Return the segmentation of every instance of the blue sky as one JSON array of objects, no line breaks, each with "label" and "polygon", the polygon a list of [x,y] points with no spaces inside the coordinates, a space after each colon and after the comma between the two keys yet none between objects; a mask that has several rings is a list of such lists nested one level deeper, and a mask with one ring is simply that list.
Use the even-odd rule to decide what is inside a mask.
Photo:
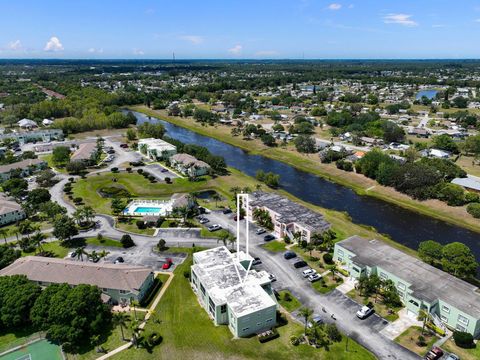
[{"label": "blue sky", "polygon": [[480,0],[374,0],[329,1],[321,0],[147,0],[83,0],[79,1],[67,0],[0,0],[0,58],[137,58],[154,59],[171,58],[174,51],[177,58],[304,58],[308,59],[325,58],[480,58]]}]

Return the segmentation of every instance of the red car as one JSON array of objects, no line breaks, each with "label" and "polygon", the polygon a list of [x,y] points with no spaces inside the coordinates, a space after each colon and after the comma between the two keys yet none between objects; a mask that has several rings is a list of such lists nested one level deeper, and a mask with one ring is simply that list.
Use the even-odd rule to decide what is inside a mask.
[{"label": "red car", "polygon": [[424,359],[429,360],[436,360],[440,359],[443,355],[444,354],[442,350],[438,347],[434,346],[426,355]]},{"label": "red car", "polygon": [[168,269],[172,266],[173,262],[171,258],[167,258],[165,263],[162,265],[162,269]]}]

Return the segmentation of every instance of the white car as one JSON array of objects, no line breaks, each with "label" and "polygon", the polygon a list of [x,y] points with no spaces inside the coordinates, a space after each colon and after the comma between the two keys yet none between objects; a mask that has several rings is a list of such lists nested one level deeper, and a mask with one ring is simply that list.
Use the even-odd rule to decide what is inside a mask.
[{"label": "white car", "polygon": [[212,232],[222,229],[222,228],[219,224],[216,224],[209,226],[208,229],[211,233]]},{"label": "white car", "polygon": [[357,310],[356,316],[360,319],[364,319],[371,315],[374,311],[374,309],[367,306],[363,306],[358,312]]},{"label": "white car", "polygon": [[314,282],[315,282],[321,279],[321,276],[317,273],[315,273],[308,276],[308,280],[313,283]]},{"label": "white car", "polygon": [[275,275],[271,273],[268,275],[268,276],[271,282],[273,282],[277,280]]},{"label": "white car", "polygon": [[256,234],[259,235],[260,235],[266,232],[266,230],[262,228],[260,228],[256,230]]},{"label": "white car", "polygon": [[310,269],[307,269],[303,271],[302,272],[303,277],[307,278],[308,277],[316,273],[314,269],[308,268]]}]

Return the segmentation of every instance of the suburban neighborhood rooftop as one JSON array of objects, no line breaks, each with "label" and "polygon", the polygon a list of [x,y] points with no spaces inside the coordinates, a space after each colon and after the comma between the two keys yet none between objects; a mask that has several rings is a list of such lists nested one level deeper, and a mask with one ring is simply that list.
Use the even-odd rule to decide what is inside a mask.
[{"label": "suburban neighborhood rooftop", "polygon": [[28,256],[18,259],[12,264],[0,271],[0,276],[25,275],[29,280],[50,283],[66,283],[70,285],[88,284],[97,286],[101,288],[124,290],[128,290],[133,293],[137,292],[151,272],[151,269],[145,267],[116,264],[99,264],[54,258],[32,256]]},{"label": "suburban neighborhood rooftop", "polygon": [[252,269],[249,273],[243,285],[240,279],[244,279],[247,273],[241,264],[236,261],[236,255],[231,253],[225,246],[215,248],[199,252],[194,254],[194,264],[191,268],[199,278],[216,304],[223,304],[227,303],[233,312],[238,316],[243,315],[268,307],[276,305],[275,301],[264,291],[261,285],[270,282],[268,275],[265,271],[258,272]]},{"label": "suburban neighborhood rooftop", "polygon": [[6,173],[12,170],[17,169],[24,169],[29,167],[30,166],[34,166],[40,164],[45,163],[45,161],[40,159],[27,159],[21,161],[10,164],[0,166],[0,173]]},{"label": "suburban neighborhood rooftop", "polygon": [[330,228],[330,224],[326,221],[322,215],[294,202],[287,198],[277,194],[258,191],[253,193],[253,196],[250,201],[250,206],[266,207],[279,214],[280,216],[277,220],[283,223],[297,223],[305,227],[314,232],[317,231],[323,232]]},{"label": "suburban neighborhood rooftop", "polygon": [[432,303],[439,299],[448,303],[460,310],[470,314],[476,317],[480,317],[480,293],[477,292],[478,288],[464,281],[425,263],[421,260],[408,255],[401,251],[396,249],[381,241],[377,240],[367,240],[357,236],[353,236],[336,244],[357,255],[351,259],[355,264],[373,267],[377,266],[397,276],[410,284],[414,296],[427,302]]}]

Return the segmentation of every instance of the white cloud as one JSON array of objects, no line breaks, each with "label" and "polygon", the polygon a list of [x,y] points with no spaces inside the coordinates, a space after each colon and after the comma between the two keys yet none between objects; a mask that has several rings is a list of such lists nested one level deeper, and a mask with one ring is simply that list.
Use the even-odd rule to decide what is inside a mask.
[{"label": "white cloud", "polygon": [[16,40],[11,42],[8,44],[8,49],[11,50],[15,51],[20,50],[22,49],[22,45],[20,40]]},{"label": "white cloud", "polygon": [[278,52],[271,50],[265,50],[261,51],[257,51],[255,54],[256,57],[270,57],[278,55]]},{"label": "white cloud", "polygon": [[201,44],[204,40],[205,39],[201,36],[195,35],[182,35],[184,36],[180,36],[180,39],[190,42],[195,45]]},{"label": "white cloud", "polygon": [[474,21],[476,22],[480,22],[480,18],[479,18]]},{"label": "white cloud", "polygon": [[52,36],[48,42],[46,44],[44,48],[44,51],[54,52],[58,51],[62,51],[65,49],[64,48],[58,37],[54,36]]},{"label": "white cloud", "polygon": [[143,50],[135,48],[133,50],[133,54],[136,55],[143,55],[145,54]]},{"label": "white cloud", "polygon": [[390,14],[386,15],[383,19],[385,24],[398,24],[403,26],[412,27],[416,26],[419,24],[418,23],[411,19],[412,15],[404,14],[399,13],[401,14]]},{"label": "white cloud", "polygon": [[232,54],[237,55],[241,53],[243,47],[241,47],[243,46],[238,44],[233,47],[227,50]]},{"label": "white cloud", "polygon": [[331,3],[328,7],[329,10],[335,10],[333,11],[340,10],[342,7],[342,5],[337,3]]},{"label": "white cloud", "polygon": [[93,48],[89,48],[87,51],[90,53],[103,53],[103,48],[99,48],[97,49],[92,47]]}]

